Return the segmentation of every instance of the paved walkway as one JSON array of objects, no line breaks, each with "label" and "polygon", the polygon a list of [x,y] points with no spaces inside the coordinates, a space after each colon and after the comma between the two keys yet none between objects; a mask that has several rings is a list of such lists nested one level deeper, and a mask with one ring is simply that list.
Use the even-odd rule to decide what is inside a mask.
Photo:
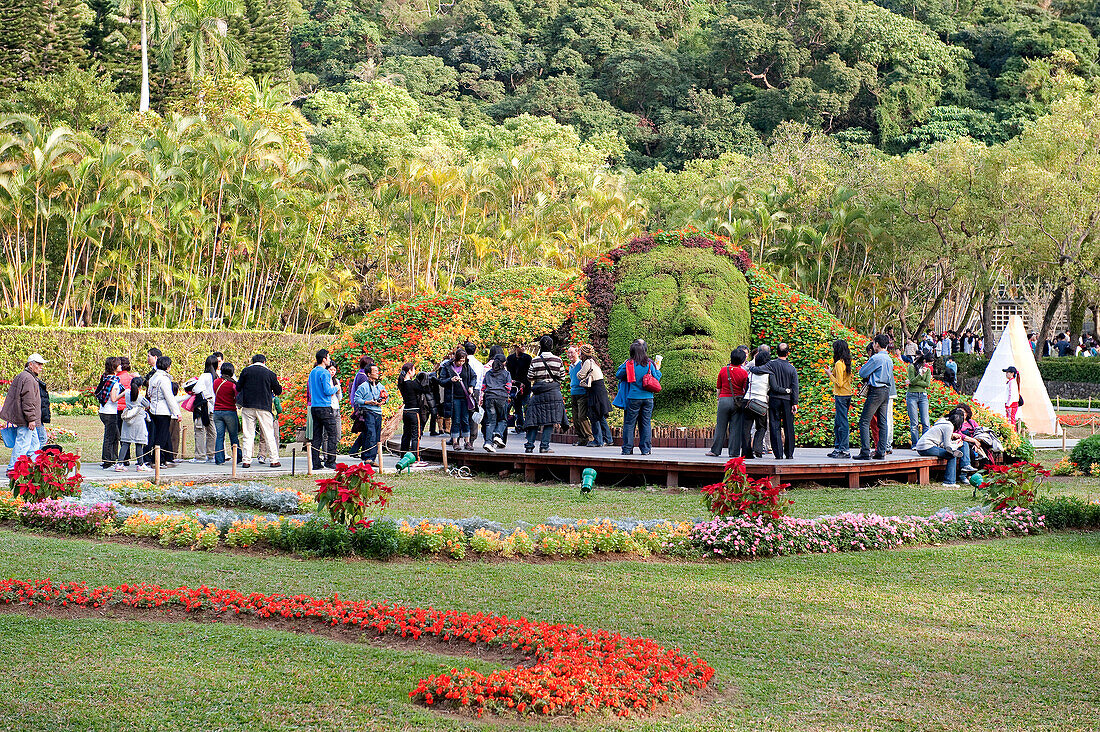
[{"label": "paved walkway", "polygon": [[[182,462],[176,468],[161,468],[160,479],[162,483],[178,481],[213,482],[232,481],[245,482],[267,478],[295,475],[307,476],[307,459],[299,453],[296,457],[296,466],[292,467],[289,451],[281,460],[281,467],[275,468],[254,462],[249,469],[238,466],[234,478],[231,464],[223,464]],[[132,465],[124,472],[117,472],[112,469],[103,469],[98,462],[81,464],[81,472],[85,479],[98,483],[109,483],[127,480],[154,480],[154,472],[136,472]],[[383,473],[392,473],[399,457],[386,454],[383,459]],[[413,473],[441,469],[441,465],[427,465],[413,468]],[[321,477],[334,474],[333,470],[323,469],[319,471],[313,471],[313,475]],[[342,464],[360,462],[342,454],[337,461]]]}]

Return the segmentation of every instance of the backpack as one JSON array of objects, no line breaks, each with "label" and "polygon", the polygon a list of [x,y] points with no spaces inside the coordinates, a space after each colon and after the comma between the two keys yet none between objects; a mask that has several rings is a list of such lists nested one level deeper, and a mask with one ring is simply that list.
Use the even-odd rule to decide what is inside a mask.
[{"label": "backpack", "polygon": [[95,390],[94,395],[100,405],[105,405],[109,400],[113,384],[116,380],[116,376],[111,376],[103,375]]}]

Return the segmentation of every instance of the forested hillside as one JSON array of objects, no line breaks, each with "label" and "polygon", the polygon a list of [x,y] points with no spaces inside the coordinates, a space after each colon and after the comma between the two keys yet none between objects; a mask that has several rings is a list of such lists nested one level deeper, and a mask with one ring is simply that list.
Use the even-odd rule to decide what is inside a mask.
[{"label": "forested hillside", "polygon": [[[156,0],[4,0],[0,21],[0,77],[23,85],[75,61],[110,75],[120,93],[138,94],[141,68],[134,63],[143,14],[152,26],[173,13],[184,27],[156,38],[150,56],[153,108],[163,110],[185,91],[184,75],[202,75],[190,54],[202,41],[203,23],[227,22],[226,64],[253,76],[288,80],[311,120],[322,125],[321,140],[373,168],[382,164],[345,113],[408,101],[371,99],[370,82],[381,80],[406,91],[420,108],[447,123],[467,130],[527,113],[548,116],[574,127],[583,139],[617,137],[624,145],[615,161],[640,170],[658,162],[677,170],[690,159],[716,157],[726,151],[752,152],[783,121],[802,122],[848,141],[870,143],[895,154],[965,134],[986,143],[1007,140],[1049,106],[1057,71],[1088,81],[1097,70],[1099,12],[1095,2],[1006,2],[1002,0],[879,0],[735,1],[723,4],[696,1],[519,0],[322,0],[304,8],[295,0],[186,0],[169,8]],[[164,58],[164,42],[178,50],[174,58]]]},{"label": "forested hillside", "polygon": [[1100,12],[1094,4],[834,0],[702,2],[571,0],[319,0],[309,8],[288,0],[0,0],[0,245],[0,322],[40,324],[335,329],[375,307],[416,293],[445,291],[498,269],[537,264],[574,274],[588,259],[646,230],[691,225],[728,236],[775,276],[822,301],[850,327],[867,332],[893,321],[904,330],[925,328],[948,301],[959,326],[989,317],[1002,290],[1052,315],[1066,301],[1075,328],[1100,298],[1100,110],[1095,81]]}]

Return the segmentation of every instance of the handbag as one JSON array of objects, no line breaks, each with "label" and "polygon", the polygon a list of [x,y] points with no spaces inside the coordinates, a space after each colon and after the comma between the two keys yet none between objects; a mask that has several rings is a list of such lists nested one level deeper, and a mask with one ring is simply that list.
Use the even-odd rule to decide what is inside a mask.
[{"label": "handbag", "polygon": [[864,398],[867,396],[870,385],[868,380],[863,380],[857,390],[856,395],[859,398]]},{"label": "handbag", "polygon": [[194,406],[196,398],[196,394],[192,394],[185,399],[180,405],[181,409],[189,412],[193,411]]},{"label": "handbag", "polygon": [[1018,406],[1023,406],[1024,404],[1024,400],[1022,396],[1020,396],[1018,402]]},{"label": "handbag", "polygon": [[9,448],[14,448],[16,440],[17,428],[12,424],[0,429],[0,438],[2,438],[4,445]]},{"label": "handbag", "polygon": [[768,406],[766,402],[756,399],[750,399],[745,404],[745,408],[752,413],[758,416],[763,416],[767,414],[768,410]]},{"label": "handbag", "polygon": [[[645,391],[656,394],[660,392],[662,388],[659,381],[653,376],[650,368],[647,364],[646,370],[640,383],[641,388]],[[633,383],[637,381],[634,366],[634,360],[627,361],[627,372],[628,382]]]},{"label": "handbag", "polygon": [[628,387],[626,382],[619,382],[617,394],[612,402],[612,407],[618,408],[625,411],[626,405],[626,395]]}]

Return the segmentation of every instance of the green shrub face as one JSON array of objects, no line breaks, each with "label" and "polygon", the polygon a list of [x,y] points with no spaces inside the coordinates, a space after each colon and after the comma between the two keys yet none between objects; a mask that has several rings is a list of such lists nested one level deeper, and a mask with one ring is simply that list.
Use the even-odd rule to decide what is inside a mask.
[{"label": "green shrub face", "polygon": [[608,344],[611,357],[619,364],[629,356],[629,345],[636,337],[646,340],[650,357],[662,354],[662,391],[655,403],[654,420],[669,423],[692,424],[701,420],[693,413],[701,408],[709,422],[716,378],[721,368],[728,364],[730,351],[737,346],[749,342],[749,319],[748,286],[744,276],[729,259],[702,249],[690,249],[678,246],[661,246],[643,254],[633,254],[623,258],[617,266],[616,300],[610,314]]}]

